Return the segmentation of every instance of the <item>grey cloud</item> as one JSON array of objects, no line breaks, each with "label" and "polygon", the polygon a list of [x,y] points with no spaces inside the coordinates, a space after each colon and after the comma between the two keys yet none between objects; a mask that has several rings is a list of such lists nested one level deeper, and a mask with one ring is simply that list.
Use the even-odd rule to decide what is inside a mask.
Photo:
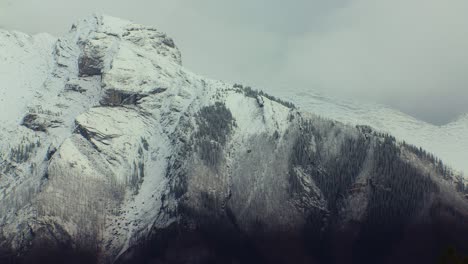
[{"label": "grey cloud", "polygon": [[214,21],[227,20],[231,23],[246,27],[253,27],[257,30],[261,30],[288,35],[301,34],[313,30],[318,29],[323,17],[329,14],[339,7],[345,6],[350,0],[337,0],[321,1],[301,0],[291,1],[287,3],[283,0],[259,0],[255,1],[247,0],[230,1],[208,0],[196,1],[190,2],[193,7],[210,16]]},{"label": "grey cloud", "polygon": [[463,10],[467,10],[468,2],[463,1],[411,0],[380,1],[362,0],[355,0],[351,6],[337,11],[330,19],[335,23],[325,34],[311,34],[292,40],[288,54],[289,61],[285,65],[282,78],[288,76],[298,80],[298,84],[304,87],[314,87],[339,96],[359,98],[363,100],[371,100],[389,104],[418,117],[438,124],[446,122],[458,114],[468,111],[468,76],[465,72],[468,68],[468,20]]}]

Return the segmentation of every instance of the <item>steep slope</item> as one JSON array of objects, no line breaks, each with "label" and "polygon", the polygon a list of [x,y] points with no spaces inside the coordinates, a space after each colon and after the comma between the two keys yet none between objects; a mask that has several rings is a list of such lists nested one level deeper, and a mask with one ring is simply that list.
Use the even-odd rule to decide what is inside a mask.
[{"label": "steep slope", "polygon": [[399,139],[421,147],[433,153],[444,160],[448,164],[463,173],[467,182],[468,180],[468,150],[468,114],[463,115],[448,124],[441,126],[436,126],[422,121],[395,110],[381,105],[373,104],[366,104],[332,98],[319,93],[315,93],[311,91],[304,91],[293,94],[291,91],[278,91],[277,94],[282,97],[288,99],[297,104],[300,109],[337,120],[351,125],[363,124],[368,125],[378,130],[393,134]]},{"label": "steep slope", "polygon": [[[69,34],[56,40],[52,49],[47,45],[37,54],[45,54],[34,62],[44,70],[33,77],[36,92],[32,96],[25,87],[27,100],[7,117],[20,122],[6,123],[1,141],[0,182],[0,262],[43,263],[187,263],[227,262],[284,263],[373,263],[387,261],[409,263],[407,248],[398,248],[405,243],[419,242],[419,259],[432,261],[446,245],[452,244],[459,250],[466,250],[468,200],[464,198],[465,186],[458,186],[453,171],[422,150],[397,141],[394,137],[374,131],[367,126],[351,126],[298,111],[291,104],[245,87],[202,78],[182,67],[181,54],[171,39],[157,29],[106,16],[94,15],[73,25]],[[419,231],[426,235],[419,239]]]},{"label": "steep slope", "polygon": [[24,112],[25,108],[50,73],[54,62],[50,55],[56,39],[49,35],[45,34],[40,34],[32,37],[19,32],[10,32],[0,29],[0,59],[2,63],[0,66],[0,117],[2,128],[6,129],[19,122],[18,117]]}]

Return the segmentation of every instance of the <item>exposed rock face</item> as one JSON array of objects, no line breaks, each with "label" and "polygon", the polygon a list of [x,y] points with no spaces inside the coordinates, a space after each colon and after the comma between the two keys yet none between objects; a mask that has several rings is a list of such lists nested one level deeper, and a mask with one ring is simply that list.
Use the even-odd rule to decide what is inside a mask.
[{"label": "exposed rock face", "polygon": [[35,131],[40,131],[45,132],[47,127],[48,126],[44,124],[44,120],[42,123],[39,119],[38,121],[39,118],[37,114],[29,114],[24,117],[22,124],[27,127]]},{"label": "exposed rock face", "polygon": [[50,68],[48,77],[16,130],[2,130],[0,170],[0,249],[0,261],[64,263],[72,259],[82,263],[211,263],[371,263],[392,262],[397,263],[432,262],[447,245],[452,244],[460,251],[466,250],[468,233],[468,204],[453,172],[427,153],[367,127],[354,127],[298,111],[291,104],[248,88],[205,79],[189,72],[181,66],[181,55],[171,38],[153,28],[105,16],[94,16],[77,23],[68,35],[57,40],[54,50],[55,67]]},{"label": "exposed rock face", "polygon": [[89,76],[100,75],[104,69],[106,65],[106,55],[111,51],[113,44],[114,36],[110,36],[103,33],[94,32],[86,39],[82,45],[82,53],[78,59],[78,63],[79,71],[80,76]]},{"label": "exposed rock face", "polygon": [[100,102],[102,105],[107,106],[111,106],[132,105],[136,105],[140,100],[149,95],[145,94],[131,93],[114,90],[110,89],[106,90],[102,100]]}]

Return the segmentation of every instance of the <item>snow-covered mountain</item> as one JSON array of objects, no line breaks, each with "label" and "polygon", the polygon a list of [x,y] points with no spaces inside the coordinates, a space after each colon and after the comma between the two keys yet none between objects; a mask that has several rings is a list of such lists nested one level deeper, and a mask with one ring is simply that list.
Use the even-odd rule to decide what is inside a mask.
[{"label": "snow-covered mountain", "polygon": [[0,261],[18,263],[213,263],[237,262],[274,263],[377,263],[381,261],[412,264],[415,259],[406,259],[410,252],[423,262],[433,260],[448,243],[466,251],[468,201],[460,175],[423,150],[395,139],[368,126],[353,126],[317,116],[313,113],[347,122],[350,118],[327,114],[325,108],[310,113],[298,111],[292,104],[246,87],[203,78],[184,68],[179,51],[171,38],[154,28],[107,16],[94,15],[75,23],[68,34],[57,39],[48,35],[27,36],[21,33],[0,31],[0,88],[2,104],[0,130]]},{"label": "snow-covered mountain", "polygon": [[358,103],[348,100],[348,101],[331,97],[318,92],[308,91],[295,92],[291,91],[273,91],[275,95],[285,98],[293,102],[302,110],[307,111],[345,123],[354,125],[363,124],[370,126],[377,130],[390,133],[399,139],[407,142],[416,146],[421,147],[441,158],[445,162],[453,168],[461,172],[467,180],[468,178],[468,113],[460,116],[452,122],[442,126],[437,126],[414,118],[399,111],[377,104],[370,104]]}]

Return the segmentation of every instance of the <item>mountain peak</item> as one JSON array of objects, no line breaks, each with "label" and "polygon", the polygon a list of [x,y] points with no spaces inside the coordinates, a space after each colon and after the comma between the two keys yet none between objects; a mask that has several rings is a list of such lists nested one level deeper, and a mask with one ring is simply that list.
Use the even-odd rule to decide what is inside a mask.
[{"label": "mountain peak", "polygon": [[167,58],[180,65],[182,64],[181,55],[172,38],[168,37],[164,32],[158,31],[155,27],[138,24],[131,21],[118,18],[107,15],[95,14],[79,20],[73,24],[69,33],[66,38],[74,40],[84,46],[88,45],[88,49],[94,53],[104,52],[106,53],[111,50],[130,49],[130,52],[137,53],[145,57],[158,55]]},{"label": "mountain peak", "polygon": [[[108,95],[117,92],[121,94],[146,94],[158,88],[165,87],[168,80],[182,64],[181,55],[173,40],[164,33],[151,26],[142,25],[105,15],[93,15],[78,21],[73,25],[68,35],[61,39],[59,43],[64,42],[68,45],[58,45],[56,51],[59,60],[68,61],[60,64],[72,66],[78,64],[78,73],[80,77],[101,75],[102,79],[102,86],[104,94]],[[78,59],[70,60],[68,55],[59,56],[68,52],[70,46],[77,48]]]},{"label": "mountain peak", "polygon": [[92,14],[92,15],[82,18],[78,20],[73,24],[72,23],[71,32],[85,32],[90,30],[93,31],[105,33],[112,35],[121,36],[125,32],[127,27],[136,24],[129,20],[122,19],[115,17],[103,14]]}]

